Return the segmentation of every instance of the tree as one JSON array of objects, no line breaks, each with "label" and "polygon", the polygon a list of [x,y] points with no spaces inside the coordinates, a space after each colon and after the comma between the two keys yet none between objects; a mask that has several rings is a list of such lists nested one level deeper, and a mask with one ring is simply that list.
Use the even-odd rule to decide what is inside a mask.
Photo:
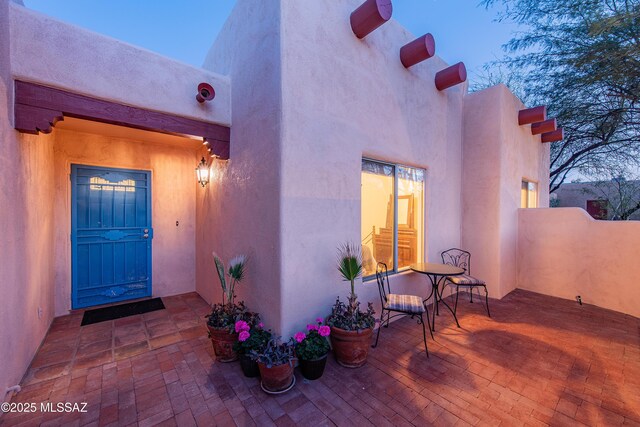
[{"label": "tree", "polygon": [[[609,216],[611,220],[630,220],[631,216],[640,210],[640,181],[637,176],[633,176],[627,171],[619,169],[611,169],[606,176],[601,176],[589,186],[585,186],[584,193],[595,197],[599,200],[603,201],[604,205],[610,212]],[[631,179],[626,178],[631,176]]]},{"label": "tree", "polygon": [[511,72],[510,78],[519,81],[518,93],[528,105],[547,104],[550,117],[556,117],[565,131],[565,140],[551,145],[550,191],[555,191],[571,172],[577,170],[583,173],[598,173],[617,165],[637,164],[640,151],[640,0],[482,0],[482,4],[488,7],[496,3],[503,3],[505,8],[499,19],[509,19],[521,25],[525,29],[504,46],[509,55],[502,62]]}]

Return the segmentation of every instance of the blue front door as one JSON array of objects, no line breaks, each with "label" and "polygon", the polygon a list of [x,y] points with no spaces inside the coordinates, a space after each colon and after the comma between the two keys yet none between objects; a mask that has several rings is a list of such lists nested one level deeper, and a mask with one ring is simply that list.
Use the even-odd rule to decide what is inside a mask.
[{"label": "blue front door", "polygon": [[151,244],[152,240],[150,172],[77,165],[72,165],[71,183],[72,189],[72,305],[74,309],[151,296]]}]

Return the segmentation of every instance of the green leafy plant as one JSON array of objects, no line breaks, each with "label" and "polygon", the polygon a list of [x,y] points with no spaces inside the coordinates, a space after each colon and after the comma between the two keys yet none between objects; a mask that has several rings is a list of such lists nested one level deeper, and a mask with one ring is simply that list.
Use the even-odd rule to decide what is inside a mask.
[{"label": "green leafy plant", "polygon": [[230,333],[234,332],[235,323],[240,320],[249,321],[255,313],[248,312],[243,302],[235,303],[235,286],[242,281],[245,276],[246,266],[247,261],[245,256],[237,256],[230,261],[228,272],[225,272],[225,267],[223,261],[213,252],[214,263],[223,294],[223,303],[212,304],[212,312],[207,317],[209,326],[221,329],[227,329]]},{"label": "green leafy plant", "polygon": [[206,316],[208,325],[214,328],[223,329],[227,329],[229,333],[233,333],[236,321],[243,319],[248,313],[243,301],[236,304],[223,304],[219,303],[213,304],[211,313]]},{"label": "green leafy plant", "polygon": [[328,325],[350,331],[355,331],[373,328],[376,322],[374,309],[372,303],[368,303],[367,311],[364,312],[360,310],[360,303],[352,295],[349,299],[349,305],[342,302],[338,297],[332,308],[331,314],[326,321]]},{"label": "green leafy plant", "polygon": [[294,347],[293,338],[283,343],[281,337],[272,337],[262,351],[252,350],[250,353],[251,358],[259,363],[264,363],[269,368],[289,363],[290,365],[294,357]]},{"label": "green leafy plant", "polygon": [[303,332],[299,332],[294,335],[294,338],[296,342],[295,347],[296,354],[300,360],[313,360],[318,359],[326,355],[330,349],[327,338],[330,334],[330,330],[329,326],[323,325],[323,318],[317,318],[316,323],[308,324],[307,327],[307,333]]},{"label": "green leafy plant", "polygon": [[[217,254],[213,253],[214,261],[217,273],[220,281],[223,294],[223,303],[228,304],[233,304],[235,296],[235,286],[244,279],[247,259],[244,255],[237,256],[230,260],[229,265],[228,273],[225,273],[225,269],[223,261],[221,259]],[[226,274],[229,276],[229,283],[226,279]]]},{"label": "green leafy plant", "polygon": [[362,274],[363,269],[362,258],[362,252],[360,246],[352,243],[347,242],[338,249],[338,270],[346,282],[349,281],[351,286],[351,296],[355,298],[356,297],[355,290],[355,279]]},{"label": "green leafy plant", "polygon": [[349,281],[351,286],[351,292],[348,298],[348,304],[341,302],[339,296],[332,308],[332,313],[327,319],[327,325],[336,327],[347,330],[354,331],[371,328],[375,325],[375,312],[371,303],[368,303],[367,311],[364,312],[360,310],[360,304],[357,300],[357,296],[355,292],[355,279],[362,274],[363,269],[362,260],[361,249],[359,245],[352,243],[346,243],[338,248],[338,270],[345,281]]}]

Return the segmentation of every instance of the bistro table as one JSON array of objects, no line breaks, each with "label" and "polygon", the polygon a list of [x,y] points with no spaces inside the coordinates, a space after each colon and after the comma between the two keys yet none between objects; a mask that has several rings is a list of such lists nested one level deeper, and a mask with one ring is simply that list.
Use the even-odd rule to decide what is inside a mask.
[{"label": "bistro table", "polygon": [[432,330],[435,331],[435,315],[440,313],[438,312],[439,302],[442,302],[449,310],[452,314],[458,327],[460,327],[458,320],[454,311],[442,298],[442,291],[438,292],[439,284],[448,276],[455,276],[463,274],[466,270],[449,264],[431,263],[418,263],[410,265],[410,269],[415,272],[427,275],[432,285],[431,292],[428,297],[423,300],[425,302],[430,299],[433,294],[434,298],[434,306],[432,318]]}]

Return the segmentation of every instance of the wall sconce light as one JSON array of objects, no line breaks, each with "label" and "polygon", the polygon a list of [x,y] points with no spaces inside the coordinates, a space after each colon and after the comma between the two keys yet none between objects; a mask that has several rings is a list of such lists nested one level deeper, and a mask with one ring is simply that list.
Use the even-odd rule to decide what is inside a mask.
[{"label": "wall sconce light", "polygon": [[204,157],[202,157],[201,162],[197,165],[196,170],[197,179],[203,188],[209,183],[210,177],[210,169]]},{"label": "wall sconce light", "polygon": [[211,84],[203,82],[198,85],[198,91],[196,96],[196,100],[200,103],[214,99],[215,95],[215,91]]}]

